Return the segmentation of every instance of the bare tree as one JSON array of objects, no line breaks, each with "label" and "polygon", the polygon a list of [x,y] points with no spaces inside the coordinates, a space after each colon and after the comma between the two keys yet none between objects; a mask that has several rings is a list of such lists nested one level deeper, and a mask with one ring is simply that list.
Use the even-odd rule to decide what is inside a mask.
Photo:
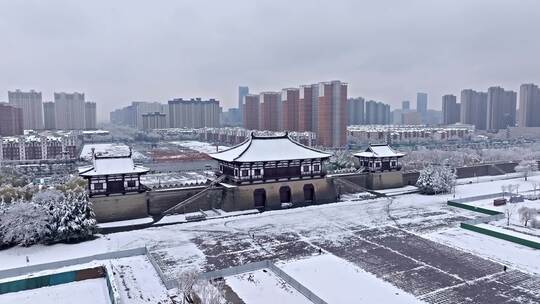
[{"label": "bare tree", "polygon": [[212,283],[208,280],[200,279],[200,275],[197,271],[190,269],[180,273],[177,279],[178,293],[182,300],[181,304],[190,304],[194,303],[207,304],[221,304],[225,302],[222,294],[223,288],[223,282],[221,281]]},{"label": "bare tree", "polygon": [[223,304],[225,301],[222,292],[224,285],[223,281],[214,281],[212,284],[208,281],[200,281],[196,284],[195,288],[201,304]]},{"label": "bare tree", "polygon": [[189,303],[194,303],[194,296],[193,289],[198,280],[199,276],[198,272],[192,269],[182,271],[179,275],[177,279],[178,292],[179,292],[182,299],[182,304]]},{"label": "bare tree", "polygon": [[535,217],[538,212],[539,211],[533,208],[523,207],[522,207],[518,209],[520,220],[524,225],[526,228],[528,223],[528,222]]},{"label": "bare tree", "polygon": [[540,188],[540,184],[537,182],[533,182],[532,184],[533,188],[533,191],[535,199],[536,199],[537,192]]},{"label": "bare tree", "polygon": [[507,203],[505,206],[505,213],[507,221],[507,226],[511,225],[510,224],[510,220],[512,216],[514,213],[516,207],[515,204],[511,203]]}]

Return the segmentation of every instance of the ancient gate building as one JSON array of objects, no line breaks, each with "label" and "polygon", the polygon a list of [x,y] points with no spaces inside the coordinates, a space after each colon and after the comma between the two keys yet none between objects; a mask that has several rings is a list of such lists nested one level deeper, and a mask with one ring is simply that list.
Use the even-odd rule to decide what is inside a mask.
[{"label": "ancient gate building", "polygon": [[237,206],[230,206],[230,209],[247,209],[251,208],[266,209],[278,209],[289,204],[300,205],[327,202],[334,200],[334,192],[325,178],[326,172],[323,164],[332,155],[303,145],[291,139],[287,133],[280,136],[258,136],[252,133],[248,140],[232,148],[209,155],[220,163],[218,175],[225,176],[223,182],[230,187],[236,188],[233,194],[235,199],[229,200]]}]

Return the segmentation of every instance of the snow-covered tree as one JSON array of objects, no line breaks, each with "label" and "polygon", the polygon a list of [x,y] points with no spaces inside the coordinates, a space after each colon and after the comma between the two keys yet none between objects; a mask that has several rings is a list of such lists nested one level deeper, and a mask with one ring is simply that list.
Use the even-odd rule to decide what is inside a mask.
[{"label": "snow-covered tree", "polygon": [[29,202],[19,200],[12,202],[6,209],[5,206],[3,212],[0,216],[0,247],[5,247],[17,245],[26,246],[42,242],[47,234],[48,229],[48,225],[51,219],[47,211],[43,206]]},{"label": "snow-covered tree", "polygon": [[529,221],[530,221],[537,215],[539,211],[533,208],[523,207],[522,207],[518,209],[520,220],[523,224],[526,227]]},{"label": "snow-covered tree", "polygon": [[178,276],[177,283],[179,296],[182,304],[187,303],[214,304],[222,304],[226,302],[222,294],[223,288],[223,283],[217,282],[214,284],[207,280],[200,279],[199,272],[192,269],[182,271]]},{"label": "snow-covered tree", "polygon": [[430,195],[434,194],[438,194],[447,193],[451,192],[454,186],[455,182],[456,176],[452,169],[448,166],[434,165],[428,165],[421,171],[418,179],[416,185],[419,189],[421,193]]},{"label": "snow-covered tree", "polygon": [[339,170],[349,168],[353,168],[354,166],[354,157],[350,151],[346,150],[336,150],[330,158],[327,164],[327,169],[331,171]]},{"label": "snow-covered tree", "polygon": [[49,200],[43,202],[52,218],[49,227],[47,238],[47,243],[64,242],[78,242],[89,238],[96,233],[96,224],[95,216],[91,208],[91,205],[85,192],[69,192],[64,195],[52,194],[48,196]]},{"label": "snow-covered tree", "polygon": [[0,187],[0,200],[5,202],[9,204],[13,201],[21,200],[25,200],[27,201],[31,199],[33,195],[37,192],[38,188],[35,186],[30,184],[23,187],[17,187],[10,184],[5,184]]},{"label": "snow-covered tree", "polygon": [[518,172],[522,172],[525,180],[527,180],[528,176],[533,172],[538,170],[538,164],[536,160],[526,159],[524,160],[523,160],[515,167],[515,171]]},{"label": "snow-covered tree", "polygon": [[86,191],[87,184],[86,180],[80,177],[76,176],[72,177],[74,176],[68,178],[66,182],[60,184],[55,187],[56,189],[61,191],[65,193],[70,192],[82,192]]}]

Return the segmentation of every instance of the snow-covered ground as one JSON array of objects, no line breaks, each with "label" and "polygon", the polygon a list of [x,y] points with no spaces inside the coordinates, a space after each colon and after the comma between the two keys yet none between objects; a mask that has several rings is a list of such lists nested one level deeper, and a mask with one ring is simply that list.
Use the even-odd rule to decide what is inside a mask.
[{"label": "snow-covered ground", "polygon": [[151,217],[144,217],[146,218],[141,218],[137,219],[120,221],[111,222],[103,223],[98,223],[98,227],[103,228],[119,227],[126,226],[131,226],[135,225],[148,224],[153,222],[153,218]]},{"label": "snow-covered ground", "polygon": [[221,151],[230,148],[226,146],[220,146],[222,145],[217,146],[207,142],[193,141],[174,141],[169,143],[180,146],[203,153],[210,153],[217,152],[217,150]]},{"label": "snow-covered ground", "polygon": [[102,278],[97,279],[91,279],[52,286],[45,287],[17,292],[9,293],[0,295],[0,303],[32,304],[38,303],[43,304],[70,304],[74,303],[81,304],[110,304],[106,280]]},{"label": "snow-covered ground", "polygon": [[[521,178],[456,186],[456,194],[436,195],[406,194],[389,199],[385,198],[339,202],[293,209],[272,211],[230,218],[165,226],[99,236],[95,240],[74,244],[59,244],[47,246],[16,247],[0,251],[0,269],[26,266],[26,255],[30,264],[42,263],[147,245],[166,276],[173,278],[183,269],[192,268],[209,271],[266,259],[270,259],[284,265],[313,256],[320,247],[334,256],[324,258],[338,259],[339,262],[327,261],[337,276],[331,285],[338,288],[347,284],[343,278],[349,278],[356,282],[354,290],[361,294],[362,283],[379,288],[394,288],[405,301],[414,296],[424,299],[435,294],[438,300],[456,293],[466,295],[474,289],[481,296],[493,290],[489,283],[504,275],[502,265],[521,270],[528,276],[540,274],[540,254],[536,250],[459,228],[459,222],[480,216],[475,212],[447,206],[446,200],[500,192],[501,185],[520,184],[520,191],[532,190],[532,183],[540,181],[540,176],[534,176],[525,181]],[[316,280],[324,280],[313,275],[312,291],[322,298],[325,291],[331,297],[336,290],[324,290]],[[496,287],[509,288],[504,295],[516,295],[514,284]],[[475,298],[473,303],[497,303],[492,299],[480,300]],[[301,278],[289,273],[300,282]]]},{"label": "snow-covered ground", "polygon": [[486,224],[479,224],[475,225],[475,226],[497,232],[512,236],[531,241],[535,242],[540,243],[540,239],[539,237],[523,233],[516,231],[511,230],[502,228],[502,227],[489,224],[485,223]]},{"label": "snow-covered ground", "polygon": [[411,193],[418,191],[418,187],[410,185],[407,185],[407,186],[396,188],[389,189],[377,190],[377,192],[386,194],[388,196],[401,195]]},{"label": "snow-covered ground", "polygon": [[540,241],[540,229],[531,227],[530,222],[526,228],[521,220],[519,210],[521,207],[525,207],[540,210],[540,200],[534,200],[534,201],[525,199],[523,202],[513,203],[507,203],[506,205],[498,206],[493,205],[493,199],[484,199],[465,203],[466,204],[500,212],[506,215],[510,214],[509,226],[506,218],[498,221],[493,221],[489,224],[503,228],[511,235],[512,231],[525,233],[521,237],[527,238],[527,235],[533,235],[537,236],[537,241]]},{"label": "snow-covered ground", "polygon": [[132,257],[111,260],[112,267],[114,275],[123,303],[130,304],[156,303],[169,304],[173,303],[169,297],[167,289],[165,288],[153,267],[146,256],[136,256]]},{"label": "snow-covered ground", "polygon": [[434,232],[425,236],[432,240],[446,244],[453,247],[461,249],[498,262],[502,264],[517,268],[525,272],[533,272],[540,276],[540,251],[514,243],[503,240],[479,233],[459,228],[451,228],[446,230]]},{"label": "snow-covered ground", "polygon": [[347,303],[424,303],[413,296],[402,291],[391,284],[378,279],[374,275],[367,272],[344,260],[329,254],[322,255],[278,265],[282,269],[288,274],[312,291],[325,301],[332,304]]},{"label": "snow-covered ground", "polygon": [[[213,210],[205,210],[204,213],[206,215],[206,219],[224,218],[229,217],[243,215],[256,214],[260,212],[256,209],[227,212],[220,209],[215,209]],[[176,214],[164,216],[157,224],[184,223],[188,222],[187,218],[190,216],[197,216],[203,214],[200,212],[194,212],[192,213]]]},{"label": "snow-covered ground", "polygon": [[286,304],[307,304],[312,303],[295,289],[271,271],[267,269],[263,269],[257,271],[249,272],[238,275],[226,277],[225,280],[226,284],[242,299],[245,304],[271,304],[275,303]]}]

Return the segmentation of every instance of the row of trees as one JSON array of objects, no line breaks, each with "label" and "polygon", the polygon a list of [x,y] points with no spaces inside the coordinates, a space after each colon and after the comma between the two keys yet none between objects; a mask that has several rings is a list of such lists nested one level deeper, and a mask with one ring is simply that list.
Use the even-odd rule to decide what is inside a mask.
[{"label": "row of trees", "polygon": [[446,162],[450,163],[455,167],[468,166],[487,162],[508,161],[515,161],[540,159],[540,150],[537,144],[529,146],[521,147],[513,147],[504,149],[498,148],[489,148],[481,149],[463,148],[454,150],[432,149],[424,149],[405,151],[406,155],[401,161],[402,165],[409,170],[420,170],[428,164],[437,163],[442,163]]}]

